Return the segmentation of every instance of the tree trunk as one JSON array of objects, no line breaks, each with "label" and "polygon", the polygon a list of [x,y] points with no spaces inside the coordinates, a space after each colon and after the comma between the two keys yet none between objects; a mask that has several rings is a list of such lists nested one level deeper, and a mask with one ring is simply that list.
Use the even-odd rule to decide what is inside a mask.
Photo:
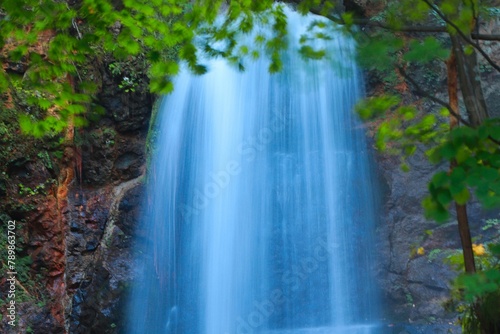
[{"label": "tree trunk", "polygon": [[[455,203],[458,225],[464,260],[465,272],[469,274],[475,273],[476,269],[471,237],[466,206]],[[449,103],[452,110],[458,113],[458,96],[457,67],[460,68],[459,62],[455,54],[453,49],[447,64],[448,86]],[[493,330],[494,326],[488,318],[484,316],[480,299],[475,301],[472,307],[475,315],[479,321],[479,326],[482,334],[491,334],[495,333]],[[450,130],[459,125],[459,121],[452,113],[450,116]],[[469,114],[470,122],[477,126],[483,119],[476,118],[474,122]],[[450,171],[458,164],[453,160],[450,165]]]},{"label": "tree trunk", "polygon": [[[458,78],[460,83],[460,87],[470,123],[474,126],[480,125],[484,120],[488,118],[488,113],[477,67],[477,55],[475,51],[468,55],[467,56],[461,37],[457,35],[451,35],[453,57],[456,59],[455,73],[458,73]],[[459,112],[458,108],[454,111]]]},{"label": "tree trunk", "polygon": [[470,232],[468,218],[467,214],[466,205],[462,205],[455,203],[458,225],[459,232],[462,246],[464,261],[465,271],[468,273],[472,273],[476,272],[475,260],[474,257]]},{"label": "tree trunk", "polygon": [[[455,203],[459,231],[463,253],[465,269],[466,273],[474,273],[476,270],[469,225],[466,207],[466,205],[462,205]],[[448,85],[449,103],[452,110],[457,114],[459,113],[458,106],[458,101],[457,58],[455,57],[455,53],[453,50],[447,62]],[[452,114],[450,114],[450,130],[459,125],[458,119]],[[450,171],[456,166],[456,161],[452,161],[450,165]]]}]

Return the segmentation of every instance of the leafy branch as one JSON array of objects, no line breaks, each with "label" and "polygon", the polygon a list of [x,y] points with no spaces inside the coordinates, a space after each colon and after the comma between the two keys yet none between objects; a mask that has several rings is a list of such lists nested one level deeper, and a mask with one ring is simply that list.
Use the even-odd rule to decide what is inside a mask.
[{"label": "leafy branch", "polygon": [[494,68],[500,73],[500,66],[498,66],[480,46],[480,45],[471,40],[456,24],[445,15],[433,4],[428,0],[420,0],[427,4],[435,13],[449,25],[454,28],[454,29],[466,42],[477,50],[488,62]]}]

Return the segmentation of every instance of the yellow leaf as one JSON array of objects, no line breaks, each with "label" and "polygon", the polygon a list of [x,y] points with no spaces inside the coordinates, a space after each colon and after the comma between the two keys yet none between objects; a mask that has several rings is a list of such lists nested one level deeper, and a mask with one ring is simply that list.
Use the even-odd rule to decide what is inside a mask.
[{"label": "yellow leaf", "polygon": [[417,254],[420,255],[424,255],[425,253],[425,251],[423,247],[419,247],[417,250]]},{"label": "yellow leaf", "polygon": [[472,244],[473,252],[476,256],[480,256],[485,255],[486,251],[484,245],[482,244],[476,245],[478,244]]}]

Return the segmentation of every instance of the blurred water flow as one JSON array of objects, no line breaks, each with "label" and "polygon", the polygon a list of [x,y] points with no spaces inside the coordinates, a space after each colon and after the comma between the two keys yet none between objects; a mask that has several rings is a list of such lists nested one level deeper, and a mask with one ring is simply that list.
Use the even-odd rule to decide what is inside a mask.
[{"label": "blurred water flow", "polygon": [[299,57],[297,40],[314,17],[302,17],[289,11],[290,49],[284,56],[284,71],[276,75],[269,75],[267,60],[259,60],[240,73],[221,60],[210,61],[210,72],[198,78],[185,72],[178,77],[174,93],[164,99],[161,109],[158,148],[151,165],[145,225],[149,232],[150,248],[140,261],[142,277],[132,292],[129,333],[227,334],[266,333],[285,334],[334,333],[367,334],[378,333],[376,322],[380,306],[370,271],[374,263],[373,239],[375,212],[373,183],[363,130],[353,113],[352,107],[362,94],[362,84],[355,63],[351,61],[352,43],[340,35],[334,37],[329,49],[343,68],[334,68],[326,61],[304,61]]}]

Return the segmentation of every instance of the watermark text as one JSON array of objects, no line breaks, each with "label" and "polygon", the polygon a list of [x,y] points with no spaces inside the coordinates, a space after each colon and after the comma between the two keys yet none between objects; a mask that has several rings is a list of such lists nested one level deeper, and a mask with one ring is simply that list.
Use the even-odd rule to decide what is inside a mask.
[{"label": "watermark text", "polygon": [[16,325],[16,303],[15,299],[16,295],[16,274],[17,276],[16,267],[16,220],[9,220],[7,227],[7,262],[6,280],[8,285],[7,296],[7,312],[8,324],[13,327],[17,326]]}]

